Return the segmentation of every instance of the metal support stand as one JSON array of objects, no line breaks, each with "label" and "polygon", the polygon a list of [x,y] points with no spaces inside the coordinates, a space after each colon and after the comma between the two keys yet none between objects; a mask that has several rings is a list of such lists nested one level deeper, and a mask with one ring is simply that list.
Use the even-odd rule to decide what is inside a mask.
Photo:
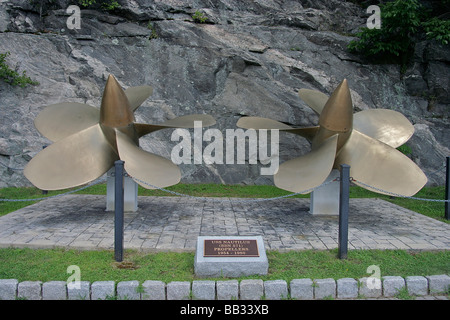
[{"label": "metal support stand", "polygon": [[348,250],[348,222],[349,200],[350,172],[350,166],[344,164],[340,166],[340,191],[339,214],[339,225],[338,248],[338,253],[339,259],[346,259]]},{"label": "metal support stand", "polygon": [[[450,157],[446,157],[446,179],[445,196],[445,200],[449,200],[450,198]],[[450,208],[450,204],[449,202],[445,202],[445,219],[450,220],[450,213],[449,215]]]},{"label": "metal support stand", "polygon": [[123,185],[124,161],[118,159],[115,163],[115,220],[114,224],[115,228],[115,232],[114,234],[115,240],[114,244],[115,260],[120,263],[123,259],[123,252],[124,230],[124,189]]}]

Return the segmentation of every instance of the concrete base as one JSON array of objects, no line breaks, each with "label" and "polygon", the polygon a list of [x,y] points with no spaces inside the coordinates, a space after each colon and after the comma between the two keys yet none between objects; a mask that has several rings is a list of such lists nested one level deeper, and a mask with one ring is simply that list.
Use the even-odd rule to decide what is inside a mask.
[{"label": "concrete base", "polygon": [[[268,272],[268,261],[263,240],[261,236],[198,236],[197,243],[194,266],[195,274],[200,277],[236,277],[252,275],[266,275]],[[213,240],[248,240],[255,239],[257,242],[259,257],[203,257],[204,247],[204,240],[208,239]]]},{"label": "concrete base", "polygon": [[[322,187],[318,188],[311,193],[310,200],[310,213],[314,215],[339,215],[340,188],[340,181],[334,181]],[[334,169],[327,178],[325,182],[331,181],[340,176],[339,170]]]},{"label": "concrete base", "polygon": [[[136,212],[138,207],[137,205],[138,189],[138,184],[134,180],[127,176],[124,176],[124,212]],[[114,202],[115,194],[115,175],[114,177],[115,169],[113,168],[108,171],[107,176],[107,196],[106,211],[115,211],[115,200]]]}]

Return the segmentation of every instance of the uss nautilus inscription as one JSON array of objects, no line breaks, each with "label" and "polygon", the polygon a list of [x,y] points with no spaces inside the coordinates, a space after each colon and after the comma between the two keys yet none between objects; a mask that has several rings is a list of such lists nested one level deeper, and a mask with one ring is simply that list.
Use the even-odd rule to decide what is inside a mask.
[{"label": "uss nautilus inscription", "polygon": [[246,240],[231,240],[224,239],[216,240],[204,239],[204,257],[218,257],[222,256],[231,257],[259,257],[259,253],[257,244],[257,240],[252,239]]}]

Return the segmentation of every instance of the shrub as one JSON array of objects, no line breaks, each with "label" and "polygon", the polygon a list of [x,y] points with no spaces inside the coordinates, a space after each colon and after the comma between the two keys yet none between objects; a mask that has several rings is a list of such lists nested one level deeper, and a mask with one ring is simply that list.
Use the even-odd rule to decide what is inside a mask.
[{"label": "shrub", "polygon": [[31,85],[35,85],[40,84],[37,82],[30,79],[26,74],[25,70],[20,74],[15,70],[11,69],[6,63],[6,58],[10,55],[10,51],[5,53],[0,53],[0,79],[9,84],[13,86],[19,86],[23,88],[30,84]]}]

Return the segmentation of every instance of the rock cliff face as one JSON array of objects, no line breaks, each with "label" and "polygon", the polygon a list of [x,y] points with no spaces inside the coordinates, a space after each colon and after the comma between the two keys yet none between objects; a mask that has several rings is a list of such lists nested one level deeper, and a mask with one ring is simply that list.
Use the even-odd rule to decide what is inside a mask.
[{"label": "rock cliff face", "polygon": [[[137,111],[138,122],[157,123],[178,116],[195,113],[211,113],[217,120],[216,126],[225,136],[226,129],[236,129],[235,123],[242,115],[261,116],[301,126],[317,125],[318,118],[297,95],[298,88],[310,88],[329,94],[345,77],[349,80],[355,111],[371,108],[386,108],[401,111],[416,127],[415,135],[407,144],[411,150],[410,156],[426,173],[431,184],[442,184],[444,180],[444,160],[449,154],[450,129],[448,120],[450,96],[449,82],[450,60],[449,48],[430,42],[422,42],[417,46],[413,63],[402,78],[397,65],[371,65],[346,50],[352,34],[365,24],[368,17],[363,8],[349,2],[335,0],[321,1],[222,0],[196,1],[120,0],[120,8],[110,12],[98,10],[81,10],[81,28],[72,30],[67,27],[69,1],[0,0],[0,52],[10,52],[7,62],[41,84],[22,88],[0,82],[0,187],[30,185],[19,169],[49,142],[34,129],[33,120],[45,105],[66,101],[80,102],[99,107],[103,88],[108,74],[113,73],[123,86],[153,85],[154,93]],[[272,184],[272,176],[260,176],[259,165],[206,165],[182,164],[183,182],[191,183],[210,182],[221,183]],[[141,147],[169,158],[172,148],[178,143],[170,141],[172,130],[164,130],[141,138]],[[280,162],[308,152],[311,146],[304,138],[280,132]],[[205,23],[196,23],[191,16],[197,11],[209,19]]]}]

